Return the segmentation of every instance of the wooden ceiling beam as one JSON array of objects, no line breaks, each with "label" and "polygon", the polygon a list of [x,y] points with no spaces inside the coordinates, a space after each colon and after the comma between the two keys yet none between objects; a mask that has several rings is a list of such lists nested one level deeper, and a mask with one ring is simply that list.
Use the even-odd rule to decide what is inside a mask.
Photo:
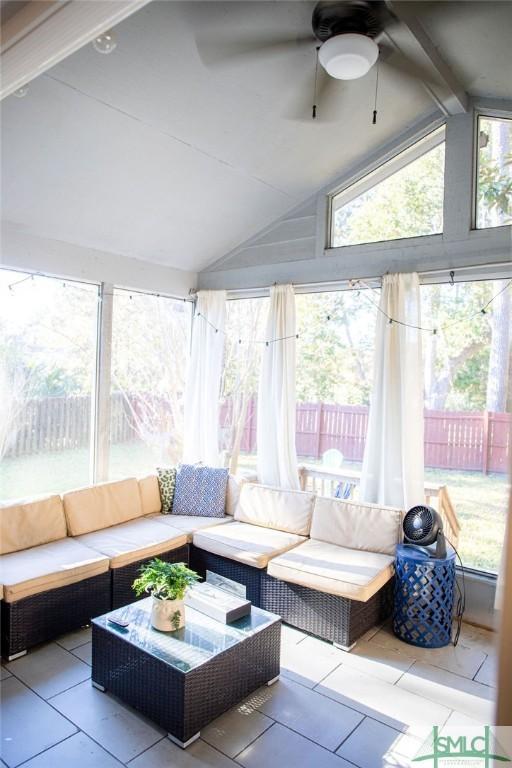
[{"label": "wooden ceiling beam", "polygon": [[3,26],[0,53],[1,78],[0,89],[0,98],[6,97],[49,69],[105,31],[110,29],[145,5],[150,0],[103,0],[99,2],[86,0],[48,1],[34,0],[28,4],[24,4]]},{"label": "wooden ceiling beam", "polygon": [[387,0],[387,6],[400,22],[399,27],[386,33],[394,45],[405,55],[432,73],[432,79],[428,82],[423,81],[423,85],[433,100],[445,115],[453,115],[467,112],[469,108],[469,97],[464,88],[443,58],[416,15],[414,2],[406,2],[402,0]]}]

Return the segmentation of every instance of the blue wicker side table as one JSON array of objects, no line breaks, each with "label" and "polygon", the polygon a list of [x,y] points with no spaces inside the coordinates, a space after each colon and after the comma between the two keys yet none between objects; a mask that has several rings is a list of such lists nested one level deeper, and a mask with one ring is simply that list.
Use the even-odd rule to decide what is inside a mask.
[{"label": "blue wicker side table", "polygon": [[455,551],[447,544],[447,558],[437,559],[429,556],[426,552],[413,546],[398,545],[396,556],[396,570],[393,621],[393,631],[398,638],[412,645],[428,648],[438,648],[448,645],[451,641],[452,618],[454,601],[455,577]]}]

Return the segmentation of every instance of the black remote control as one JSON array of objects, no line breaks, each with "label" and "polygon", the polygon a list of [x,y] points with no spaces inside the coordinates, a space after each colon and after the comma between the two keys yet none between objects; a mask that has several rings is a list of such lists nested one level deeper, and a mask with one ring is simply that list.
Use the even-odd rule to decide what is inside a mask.
[{"label": "black remote control", "polygon": [[130,622],[124,619],[117,617],[113,616],[109,616],[107,621],[122,628],[124,628],[128,627]]}]

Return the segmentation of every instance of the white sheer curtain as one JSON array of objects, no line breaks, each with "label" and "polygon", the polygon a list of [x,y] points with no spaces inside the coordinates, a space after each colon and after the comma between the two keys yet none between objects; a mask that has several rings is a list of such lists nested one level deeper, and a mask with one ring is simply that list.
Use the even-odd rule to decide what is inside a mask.
[{"label": "white sheer curtain", "polygon": [[187,463],[201,462],[210,466],[220,466],[219,437],[219,403],[224,343],[224,331],[226,311],[226,291],[198,291],[192,334],[191,354],[189,363],[185,396],[183,461]]},{"label": "white sheer curtain", "polygon": [[296,362],[296,324],[295,295],[292,285],[272,286],[270,293],[270,303],[266,333],[266,339],[273,339],[291,336],[292,338],[270,344],[263,349],[261,373],[259,385],[257,431],[257,456],[258,474],[260,482],[277,487],[291,489],[299,489],[299,484],[295,438],[296,410],[295,374]]},{"label": "white sheer curtain", "polygon": [[[424,419],[421,331],[395,323],[390,324],[386,316],[379,312],[377,321],[374,377],[361,481],[361,497],[363,501],[399,507],[406,510],[416,504],[424,503]],[[420,292],[418,274],[387,274],[382,281],[380,308],[392,319],[420,326]]]}]

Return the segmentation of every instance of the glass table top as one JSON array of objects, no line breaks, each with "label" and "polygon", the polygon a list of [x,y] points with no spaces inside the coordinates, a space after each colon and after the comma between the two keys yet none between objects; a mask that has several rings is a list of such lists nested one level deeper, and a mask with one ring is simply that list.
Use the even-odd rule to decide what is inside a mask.
[{"label": "glass table top", "polygon": [[[195,669],[212,658],[280,620],[278,616],[252,606],[250,614],[229,624],[224,624],[185,605],[185,627],[174,632],[160,632],[151,626],[151,612],[152,598],[149,597],[124,607],[95,618],[92,623],[113,634],[122,637],[127,642],[185,673]],[[128,627],[124,628],[108,622],[109,616],[114,616],[130,622]]]}]

